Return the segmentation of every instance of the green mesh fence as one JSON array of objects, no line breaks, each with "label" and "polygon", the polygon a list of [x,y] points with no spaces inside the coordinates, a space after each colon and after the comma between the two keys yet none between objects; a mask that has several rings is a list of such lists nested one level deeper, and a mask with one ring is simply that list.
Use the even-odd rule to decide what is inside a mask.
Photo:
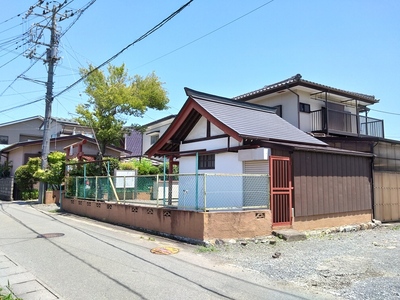
[{"label": "green mesh fence", "polygon": [[161,206],[172,206],[181,209],[207,211],[205,210],[259,208],[270,208],[269,176],[265,174],[258,175],[234,174],[175,174],[170,177],[161,175],[142,176],[76,177],[67,178],[66,185],[66,196],[76,198],[99,201],[107,201],[143,204]]}]

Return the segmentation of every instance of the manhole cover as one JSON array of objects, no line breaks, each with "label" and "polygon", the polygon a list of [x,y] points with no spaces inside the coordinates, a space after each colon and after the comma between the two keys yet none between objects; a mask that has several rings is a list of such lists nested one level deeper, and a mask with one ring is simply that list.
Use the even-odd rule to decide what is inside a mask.
[{"label": "manhole cover", "polygon": [[40,234],[36,237],[39,238],[52,238],[64,236],[64,234],[62,233],[47,233],[43,234]]},{"label": "manhole cover", "polygon": [[166,255],[175,254],[179,252],[179,250],[178,248],[170,247],[158,247],[150,250],[151,253],[161,255]]}]

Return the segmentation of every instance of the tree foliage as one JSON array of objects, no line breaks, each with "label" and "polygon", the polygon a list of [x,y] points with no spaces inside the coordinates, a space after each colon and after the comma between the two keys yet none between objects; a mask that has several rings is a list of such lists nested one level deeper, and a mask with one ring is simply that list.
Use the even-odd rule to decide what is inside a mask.
[{"label": "tree foliage", "polygon": [[108,65],[108,76],[103,71],[96,69],[91,65],[86,69],[80,69],[81,75],[87,76],[84,81],[86,85],[85,93],[89,96],[87,103],[78,105],[75,110],[78,115],[76,119],[81,125],[92,127],[95,133],[101,149],[101,155],[105,155],[106,145],[110,145],[119,146],[124,134],[127,133],[124,129],[125,121],[126,116],[142,117],[148,108],[160,110],[166,109],[169,101],[166,90],[163,88],[163,84],[154,72],[144,78],[136,74],[133,78],[129,77],[124,64],[119,67]]},{"label": "tree foliage", "polygon": [[56,151],[49,154],[47,158],[48,162],[48,167],[44,170],[39,168],[34,174],[34,177],[39,179],[39,181],[47,183],[52,189],[56,189],[60,186],[64,179],[65,175],[65,165],[66,153]]},{"label": "tree foliage", "polygon": [[[120,161],[116,158],[110,157],[106,157],[103,161],[99,162],[85,162],[78,164],[71,165],[68,172],[70,176],[76,176],[80,177],[84,176],[84,170],[86,167],[86,176],[107,176],[108,168],[111,175],[114,174],[114,169],[117,169]],[[78,160],[72,160],[71,162],[76,162],[77,164]]]},{"label": "tree foliage", "polygon": [[[119,165],[119,169],[122,170],[136,170],[138,171],[138,175],[148,175],[163,174],[164,172],[164,164],[162,164],[158,166],[153,165],[152,161],[150,159],[144,158],[140,158],[142,159],[132,159],[128,161],[120,162]],[[178,166],[174,165],[173,168],[173,174],[178,174],[179,172]],[[169,163],[167,161],[166,166],[166,173],[168,173],[168,167]]]},{"label": "tree foliage", "polygon": [[12,161],[6,161],[2,164],[0,164],[0,178],[5,178],[10,177],[12,166]]},{"label": "tree foliage", "polygon": [[17,186],[23,193],[27,194],[26,198],[31,198],[36,194],[33,186],[40,180],[34,175],[40,167],[41,162],[41,158],[29,158],[27,165],[22,165],[17,168],[14,175],[14,179]]}]

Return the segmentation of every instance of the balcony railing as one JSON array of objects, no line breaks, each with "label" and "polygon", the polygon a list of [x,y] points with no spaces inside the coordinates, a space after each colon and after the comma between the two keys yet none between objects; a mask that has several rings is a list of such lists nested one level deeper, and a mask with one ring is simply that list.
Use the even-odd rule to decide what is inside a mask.
[{"label": "balcony railing", "polygon": [[328,134],[330,133],[344,135],[357,136],[361,135],[365,136],[384,137],[384,127],[383,120],[352,114],[348,112],[339,111],[322,108],[323,109],[310,112],[312,132],[319,132]]}]

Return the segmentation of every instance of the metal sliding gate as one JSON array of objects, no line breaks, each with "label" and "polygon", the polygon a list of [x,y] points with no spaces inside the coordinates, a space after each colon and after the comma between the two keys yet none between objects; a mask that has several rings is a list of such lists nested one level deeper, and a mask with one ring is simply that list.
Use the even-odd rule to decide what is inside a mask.
[{"label": "metal sliding gate", "polygon": [[273,225],[291,225],[292,219],[292,193],[291,164],[290,157],[270,156],[270,179],[271,201],[271,205],[272,219]]}]

